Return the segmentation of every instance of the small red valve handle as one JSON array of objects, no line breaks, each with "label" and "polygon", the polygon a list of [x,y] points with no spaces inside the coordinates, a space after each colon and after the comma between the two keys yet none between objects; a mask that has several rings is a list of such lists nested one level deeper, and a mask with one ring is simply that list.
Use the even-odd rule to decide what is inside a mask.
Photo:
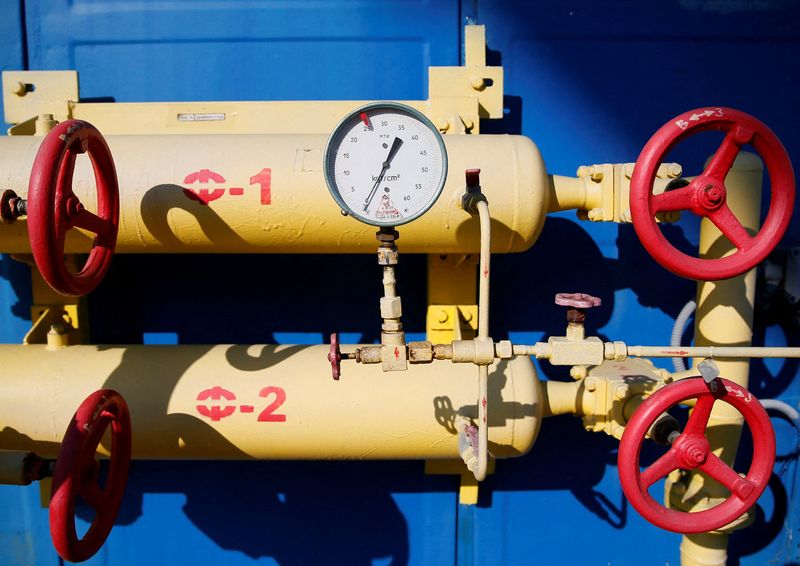
[{"label": "small red valve handle", "polygon": [[[775,456],[775,436],[768,415],[759,402],[749,391],[728,380],[717,378],[718,387],[709,388],[702,378],[690,378],[677,381],[658,390],[637,408],[624,430],[618,453],[618,469],[623,491],[634,508],[646,519],[657,526],[670,531],[687,534],[708,532],[723,527],[739,517],[752,507],[765,489],[772,472]],[[648,491],[649,487],[676,469],[702,471],[728,489],[731,494],[724,502],[710,509],[691,513],[669,509],[653,498]],[[711,451],[705,432],[714,401],[722,401],[735,407],[744,417],[751,431],[753,440],[753,459],[746,476],[742,477]],[[639,456],[646,433],[659,416],[676,404],[695,398],[696,402],[684,430],[673,440],[670,449],[642,472],[639,466]]]},{"label": "small red valve handle", "polygon": [[602,299],[583,293],[557,293],[555,296],[555,304],[561,306],[566,306],[574,308],[587,309],[599,306],[602,304]]},{"label": "small red valve handle", "polygon": [[[63,559],[75,562],[82,562],[94,555],[101,547],[111,531],[121,504],[127,480],[131,451],[131,425],[127,404],[119,393],[109,389],[102,389],[93,393],[82,402],[69,424],[59,451],[54,470],[49,514],[51,538],[58,553]],[[99,463],[95,459],[96,451],[109,425],[111,429],[111,443],[108,474],[103,488],[98,482]],[[94,520],[83,538],[78,538],[75,525],[75,508],[78,495],[95,510]]]},{"label": "small red valve handle", "polygon": [[338,333],[332,333],[330,337],[330,350],[327,358],[331,365],[332,375],[333,379],[338,381],[341,375],[341,354]]},{"label": "small red valve handle", "polygon": [[[117,238],[119,215],[119,193],[116,172],[110,151],[102,135],[89,123],[78,120],[68,120],[55,126],[44,139],[39,149],[32,168],[27,201],[27,218],[29,238],[36,265],[47,283],[56,291],[66,296],[82,296],[96,288],[103,278],[110,264]],[[72,181],[76,155],[87,152],[92,162],[97,188],[97,214],[88,211],[73,192]],[[87,262],[78,273],[69,273],[63,259],[67,232],[75,226],[96,234]]]},{"label": "small red valve handle", "polygon": [[[677,275],[692,279],[710,281],[730,278],[744,273],[765,259],[778,243],[790,222],[795,195],[795,181],[792,166],[786,151],[779,139],[768,127],[754,117],[735,109],[714,107],[695,109],[678,116],[660,128],[649,140],[636,161],[630,188],[630,207],[633,224],[639,239],[653,258],[664,267]],[[751,236],[726,203],[727,193],[724,180],[744,144],[752,144],[763,160],[769,175],[771,190],[769,210],[764,224],[755,236]],[[667,241],[655,220],[656,213],[685,210],[710,220],[738,251],[723,258],[705,259],[684,254]],[[671,149],[681,141],[697,133],[716,129],[725,133],[722,143],[703,172],[686,186],[657,195],[652,193],[658,167]]]}]

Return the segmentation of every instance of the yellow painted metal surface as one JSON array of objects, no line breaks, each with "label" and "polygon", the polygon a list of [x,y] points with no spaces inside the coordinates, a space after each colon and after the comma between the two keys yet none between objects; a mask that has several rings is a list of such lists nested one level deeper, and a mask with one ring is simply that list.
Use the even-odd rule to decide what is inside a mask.
[{"label": "yellow painted metal surface", "polygon": [[[151,459],[451,459],[459,457],[454,421],[457,415],[476,416],[477,372],[473,364],[454,364],[448,361],[411,365],[405,373],[383,372],[373,366],[344,362],[341,381],[333,381],[326,346],[219,345],[215,346],[73,346],[52,350],[36,345],[0,345],[0,359],[4,359],[4,378],[0,383],[0,444],[4,449],[31,450],[43,457],[54,457],[73,411],[89,393],[104,386],[119,391],[129,404],[133,427],[133,458]],[[532,446],[540,426],[542,407],[535,368],[527,356],[492,364],[489,379],[489,441],[492,454],[502,458],[522,455]]]},{"label": "yellow painted metal surface", "polygon": [[[323,182],[322,157],[327,135],[248,135],[214,136],[108,136],[119,179],[121,209],[117,252],[287,253],[375,253],[375,228],[341,215]],[[493,207],[493,252],[523,251],[532,245],[542,229],[547,209],[547,179],[541,155],[531,140],[522,136],[445,136],[450,168],[445,188],[437,203],[426,215],[402,229],[399,245],[403,253],[471,253],[479,251],[479,221],[460,208],[466,168],[482,168],[482,187]],[[24,197],[40,138],[23,136],[0,139],[0,183]],[[94,177],[88,157],[79,158],[72,187],[89,210],[96,210]],[[0,226],[0,251],[8,253],[30,252],[25,220]],[[91,247],[91,236],[72,229],[66,240],[66,252],[85,252]]]},{"label": "yellow painted metal surface", "polygon": [[[756,270],[752,269],[744,275],[724,281],[698,283],[695,334],[695,345],[746,346],[751,345],[756,275]],[[757,230],[760,225],[760,210],[763,164],[756,155],[741,152],[725,181],[728,204],[743,226],[749,230]],[[665,484],[665,500],[676,508],[699,510],[716,505],[721,499],[729,496],[729,491],[716,482],[696,473],[683,480],[683,485],[676,489],[678,474],[672,473]],[[737,410],[724,403],[716,403],[709,419],[706,435],[713,451],[730,466],[734,462],[741,432],[743,418]],[[705,565],[724,565],[727,561],[727,533],[709,533],[697,535],[684,535],[681,545],[681,562],[684,566]],[[732,245],[707,219],[701,222],[700,253],[706,257],[720,257],[732,251]],[[748,388],[749,359],[716,361],[721,376]],[[747,523],[748,516],[735,523],[740,527]]]}]

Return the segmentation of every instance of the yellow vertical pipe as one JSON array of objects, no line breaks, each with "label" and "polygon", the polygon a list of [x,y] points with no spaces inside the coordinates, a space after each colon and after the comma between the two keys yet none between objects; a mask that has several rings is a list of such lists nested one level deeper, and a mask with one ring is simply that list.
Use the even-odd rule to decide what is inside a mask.
[{"label": "yellow vertical pipe", "polygon": [[[695,340],[696,346],[750,346],[752,342],[752,330],[756,277],[756,270],[752,269],[743,275],[723,281],[698,283]],[[757,155],[741,152],[725,180],[728,204],[745,229],[756,231],[760,225],[760,210],[763,164]],[[713,451],[731,466],[737,451],[743,419],[738,411],[726,403],[716,403],[709,419],[707,433]],[[716,532],[684,536],[681,543],[681,562],[683,566],[704,565],[726,565],[728,534]],[[734,250],[733,246],[709,220],[702,220],[699,250],[702,258],[720,257]],[[748,387],[749,359],[743,358],[717,361],[721,376],[743,386]],[[705,493],[711,497],[728,497],[728,491],[716,482],[696,473],[691,482],[701,482]]]}]

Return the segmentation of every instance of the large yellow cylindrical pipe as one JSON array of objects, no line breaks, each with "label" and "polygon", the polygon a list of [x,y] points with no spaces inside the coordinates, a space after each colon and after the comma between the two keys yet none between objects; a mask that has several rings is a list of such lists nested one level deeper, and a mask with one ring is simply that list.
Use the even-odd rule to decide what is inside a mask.
[{"label": "large yellow cylindrical pipe", "polygon": [[[695,340],[696,346],[749,346],[752,342],[752,331],[756,276],[756,270],[752,269],[741,276],[722,281],[698,283]],[[757,231],[760,225],[760,209],[763,163],[756,155],[741,152],[725,180],[728,205],[744,227],[750,231]],[[713,451],[731,466],[734,462],[739,441],[743,419],[740,413],[729,404],[717,402],[708,421],[707,436]],[[716,565],[723,566],[727,561],[727,534],[721,533],[684,535],[681,545],[681,562],[683,566]],[[710,221],[704,219],[701,224],[699,252],[701,256],[711,258],[720,257],[733,251],[733,246]],[[748,388],[749,370],[749,359],[716,360],[721,376]],[[708,480],[700,474],[695,474],[691,482],[703,484],[703,494],[713,498],[729,497],[729,491],[716,482]]]},{"label": "large yellow cylindrical pipe", "polygon": [[[455,459],[459,457],[454,419],[458,415],[476,418],[477,372],[476,366],[445,361],[411,365],[406,372],[383,372],[376,366],[344,361],[341,380],[333,381],[326,346],[219,345],[215,346],[74,346],[52,349],[42,346],[0,345],[0,359],[4,359],[3,378],[0,382],[0,449],[32,451],[43,457],[54,457],[73,412],[90,392],[104,387],[118,390],[128,402],[132,421],[134,458],[146,459]],[[492,364],[489,371],[489,447],[495,457],[524,455],[531,447],[540,427],[542,407],[536,373],[530,358],[522,356]]]},{"label": "large yellow cylindrical pipe", "polygon": [[[219,135],[107,136],[119,178],[121,209],[117,251],[125,253],[182,252],[215,253],[336,253],[375,252],[375,228],[343,216],[326,188],[322,168],[326,135],[286,135]],[[401,251],[416,253],[477,253],[479,249],[479,223],[460,207],[465,185],[465,169],[481,168],[482,190],[493,207],[493,252],[526,251],[540,234],[548,207],[548,184],[542,156],[531,140],[522,136],[492,135],[445,136],[449,162],[447,181],[442,194],[430,212],[401,229]],[[26,196],[31,169],[41,137],[0,137],[0,186]],[[30,248],[24,219],[9,225],[0,225],[0,253],[28,253]],[[94,179],[88,158],[78,158],[74,178],[75,193],[90,210],[95,210]],[[85,252],[91,247],[92,236],[71,229],[66,245],[66,252]]]}]

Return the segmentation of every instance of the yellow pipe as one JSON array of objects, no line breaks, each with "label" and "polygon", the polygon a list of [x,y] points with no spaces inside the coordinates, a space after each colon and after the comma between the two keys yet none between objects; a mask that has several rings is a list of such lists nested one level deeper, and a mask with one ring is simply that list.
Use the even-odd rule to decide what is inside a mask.
[{"label": "yellow pipe", "polygon": [[549,203],[549,212],[556,212],[570,210],[589,210],[602,206],[602,187],[597,183],[588,183],[585,178],[568,177],[556,175],[548,175]]},{"label": "yellow pipe", "polygon": [[[695,345],[700,346],[749,346],[752,342],[752,329],[756,276],[756,270],[752,269],[744,275],[723,281],[698,283],[695,331]],[[760,223],[760,210],[763,164],[756,155],[741,152],[725,180],[728,204],[744,227],[749,230],[758,230]],[[716,403],[709,419],[707,433],[712,450],[730,465],[735,460],[743,419],[733,407],[724,403]],[[725,565],[727,560],[727,533],[708,533],[699,535],[684,535],[681,545],[682,566],[704,565]],[[699,252],[704,257],[720,257],[734,248],[710,221],[703,220],[701,224]],[[748,387],[749,359],[716,360],[721,376],[743,386]],[[712,497],[728,497],[728,491],[714,481],[708,480],[699,474],[694,474],[691,482],[702,482],[705,495]]]},{"label": "yellow pipe", "polygon": [[[406,372],[382,372],[379,367],[344,361],[340,381],[332,380],[327,346],[271,345],[159,346],[71,346],[54,349],[36,345],[0,345],[3,373],[0,383],[0,449],[32,451],[43,457],[54,457],[73,412],[89,393],[104,386],[119,391],[129,403],[133,432],[133,456],[142,459],[457,459],[459,455],[454,421],[457,415],[476,418],[475,366],[444,361],[410,365]],[[489,448],[499,458],[523,455],[532,446],[540,427],[542,406],[535,369],[529,357],[518,357],[489,366]]]},{"label": "yellow pipe", "polygon": [[[107,136],[119,179],[121,206],[117,251],[124,253],[265,253],[375,253],[375,228],[343,216],[327,190],[322,171],[323,151],[328,135],[217,135]],[[532,141],[524,136],[485,135],[477,136],[445,136],[449,162],[446,187],[431,211],[401,230],[403,253],[476,253],[479,249],[479,227],[460,206],[466,168],[482,168],[481,180],[493,208],[493,252],[525,251],[535,242],[543,226],[549,199],[546,171],[540,153]],[[0,137],[0,186],[27,196],[31,167],[42,138],[27,136]],[[0,253],[26,253],[30,251],[25,220],[0,225]],[[76,194],[90,210],[95,210],[94,178],[88,158],[78,158],[73,183]],[[86,252],[92,244],[92,236],[71,229],[66,242],[66,253]]]},{"label": "yellow pipe", "polygon": [[548,380],[541,383],[541,389],[543,409],[543,417],[555,416],[564,414],[581,415],[585,414],[581,401],[584,397],[583,392],[584,385],[583,381],[577,381],[565,382]]}]

